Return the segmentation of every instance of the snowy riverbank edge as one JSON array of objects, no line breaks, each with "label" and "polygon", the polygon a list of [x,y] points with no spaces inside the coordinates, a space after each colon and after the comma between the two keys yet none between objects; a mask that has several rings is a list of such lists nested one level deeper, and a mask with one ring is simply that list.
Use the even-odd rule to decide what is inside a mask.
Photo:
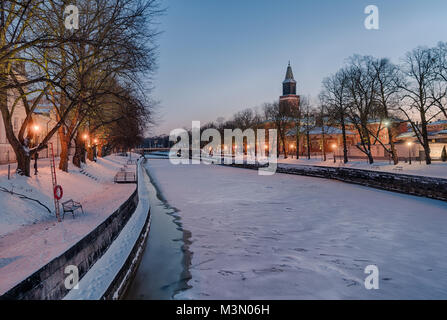
[{"label": "snowy riverbank edge", "polygon": [[[441,178],[403,174],[380,171],[374,171],[361,169],[341,167],[331,167],[300,165],[278,165],[276,173],[298,175],[336,180],[347,183],[356,184],[383,190],[411,195],[424,197],[443,201],[447,201],[447,179]],[[246,169],[257,170],[261,167],[256,164],[240,164],[222,165]]]},{"label": "snowy riverbank edge", "polygon": [[135,211],[118,236],[101,258],[98,260],[79,282],[78,289],[73,289],[62,299],[67,300],[88,300],[111,299],[120,299],[131,279],[138,265],[145,246],[150,227],[150,206],[148,192],[146,186],[151,182],[141,163],[143,160],[138,161],[138,193],[139,201]]}]

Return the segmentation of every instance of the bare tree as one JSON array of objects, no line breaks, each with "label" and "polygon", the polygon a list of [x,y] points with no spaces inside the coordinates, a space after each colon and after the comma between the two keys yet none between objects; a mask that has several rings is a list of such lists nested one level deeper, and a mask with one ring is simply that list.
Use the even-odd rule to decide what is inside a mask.
[{"label": "bare tree", "polygon": [[[56,123],[38,145],[30,146],[30,126],[33,122],[34,113],[45,93],[52,86],[61,86],[60,79],[68,71],[64,67],[57,70],[51,70],[46,63],[52,58],[45,55],[49,49],[62,43],[73,41],[73,39],[53,35],[45,28],[40,27],[42,18],[45,12],[46,2],[37,0],[30,0],[26,1],[0,1],[0,109],[5,127],[7,139],[15,153],[17,161],[17,173],[29,176],[30,172],[30,160],[33,154],[46,147],[47,142],[62,124],[62,120]],[[20,106],[24,108],[26,116],[17,134],[14,132],[13,119]],[[45,56],[43,62],[39,57]]]},{"label": "bare tree", "polygon": [[327,106],[329,112],[328,113],[332,121],[341,127],[342,134],[343,152],[344,163],[348,163],[348,154],[346,134],[346,121],[348,109],[348,86],[347,88],[348,79],[344,70],[342,69],[335,74],[328,77],[323,80],[323,89],[320,95],[320,101]]},{"label": "bare tree", "polygon": [[300,108],[303,116],[303,120],[302,125],[306,140],[307,158],[311,160],[311,145],[310,132],[314,129],[316,125],[315,112],[311,105],[310,98],[306,97],[302,97],[300,103]]},{"label": "bare tree", "polygon": [[377,92],[377,79],[374,75],[373,58],[368,56],[356,56],[349,58],[349,63],[346,69],[348,92],[349,92],[348,101],[348,115],[349,119],[356,129],[360,137],[360,144],[355,146],[367,156],[371,165],[374,161],[371,151],[372,142],[369,130],[369,120],[374,118],[377,113],[377,104],[376,100]]},{"label": "bare tree", "polygon": [[[0,108],[8,140],[14,150],[18,162],[17,171],[22,174],[29,175],[30,158],[33,154],[46,147],[48,141],[58,129],[62,138],[62,159],[67,159],[68,155],[67,147],[88,113],[86,110],[95,107],[91,98],[99,95],[98,88],[104,88],[103,81],[112,77],[140,87],[139,75],[145,71],[147,76],[154,68],[154,57],[156,30],[154,30],[153,17],[161,12],[156,0],[85,0],[77,1],[76,5],[80,8],[81,18],[79,30],[65,30],[63,12],[67,1],[47,0],[29,0],[27,1],[1,1],[0,7]],[[34,112],[44,98],[52,103],[57,122],[37,146],[31,146],[29,142],[31,133],[28,129],[32,123]],[[16,136],[11,121],[21,102],[25,111],[26,117]],[[66,161],[61,163],[62,169],[67,170]]]},{"label": "bare tree", "polygon": [[433,50],[434,52],[436,63],[437,64],[435,70],[436,75],[436,79],[432,88],[431,97],[435,102],[436,107],[441,111],[445,118],[447,118],[447,42],[440,42]]},{"label": "bare tree", "polygon": [[287,150],[285,145],[286,143],[285,139],[287,130],[288,130],[290,125],[290,121],[289,114],[287,114],[283,111],[278,102],[274,102],[272,103],[268,103],[264,105],[264,110],[265,116],[268,120],[273,122],[276,129],[277,129],[278,133],[277,137],[278,141],[277,145],[278,151],[278,156],[279,158],[280,150],[281,146],[282,146],[284,157],[287,158]]},{"label": "bare tree", "polygon": [[[371,76],[375,76],[377,80],[377,95],[376,99],[379,107],[378,112],[381,119],[384,119],[385,126],[388,134],[389,148],[380,140],[379,135],[381,129],[382,121],[379,125],[378,132],[374,135],[376,139],[391,156],[395,165],[398,165],[398,156],[395,148],[394,135],[394,129],[395,125],[391,113],[399,108],[400,99],[401,73],[398,67],[390,62],[388,59],[375,59],[372,63],[375,73]],[[370,134],[374,134],[371,131],[370,129]]]},{"label": "bare tree", "polygon": [[[433,50],[425,47],[419,47],[407,53],[403,63],[402,69],[407,78],[405,83],[399,87],[403,90],[403,98],[407,104],[399,108],[408,120],[419,142],[422,146],[424,150],[426,164],[431,164],[430,148],[428,136],[427,125],[432,119],[436,117],[439,112],[432,112],[436,102],[432,95],[437,75],[436,71],[437,65],[436,55]],[[415,111],[417,121],[412,115],[411,111]]]},{"label": "bare tree", "polygon": [[297,107],[299,108],[292,108],[291,112],[290,113],[290,117],[293,123],[293,127],[292,130],[295,134],[296,155],[297,160],[300,156],[299,154],[300,142],[302,130],[303,115],[302,110],[302,106]]}]

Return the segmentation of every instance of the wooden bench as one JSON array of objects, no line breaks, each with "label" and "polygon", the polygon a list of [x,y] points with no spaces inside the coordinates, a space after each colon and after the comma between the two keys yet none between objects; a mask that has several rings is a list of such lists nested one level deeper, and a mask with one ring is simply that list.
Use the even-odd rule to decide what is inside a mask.
[{"label": "wooden bench", "polygon": [[393,168],[393,170],[398,171],[403,171],[403,167],[401,166],[395,166],[397,167]]},{"label": "wooden bench", "polygon": [[81,210],[84,215],[84,212],[82,206],[79,202],[76,202],[71,199],[62,203],[63,211],[63,218],[65,217],[65,213],[67,212],[71,212],[73,216],[73,220],[75,217],[74,213],[77,209],[81,209]]}]

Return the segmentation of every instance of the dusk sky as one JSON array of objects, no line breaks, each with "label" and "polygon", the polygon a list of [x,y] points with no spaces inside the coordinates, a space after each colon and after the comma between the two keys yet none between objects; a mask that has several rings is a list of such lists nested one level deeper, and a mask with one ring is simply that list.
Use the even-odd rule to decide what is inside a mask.
[{"label": "dusk sky", "polygon": [[[281,92],[281,83],[284,78],[289,59],[297,82],[297,94],[316,97],[320,91],[322,79],[340,68],[348,57],[356,53],[390,58],[397,64],[405,53],[419,45],[433,46],[439,41],[446,41],[447,21],[447,0],[414,1],[404,0],[299,1],[295,0],[162,0],[162,5],[168,8],[166,14],[160,18],[159,58],[158,63],[159,68],[154,80],[154,97],[161,102],[158,108],[159,125],[150,130],[149,135],[168,134],[172,129],[182,127],[190,128],[192,120],[212,121],[221,116],[228,120],[237,111],[277,100]],[[368,30],[364,28],[365,7],[372,4],[378,6],[380,13],[380,30]]]}]

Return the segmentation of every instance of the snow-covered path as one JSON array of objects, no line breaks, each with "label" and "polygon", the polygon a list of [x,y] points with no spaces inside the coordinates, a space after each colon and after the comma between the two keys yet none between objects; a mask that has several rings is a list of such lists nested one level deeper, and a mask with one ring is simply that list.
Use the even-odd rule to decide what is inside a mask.
[{"label": "snow-covered path", "polygon": [[[151,173],[169,204],[178,209],[184,229],[191,231],[192,273],[191,289],[180,294],[175,298],[270,299],[376,299],[385,298],[420,299],[447,298],[447,203],[439,201],[404,195],[323,179],[280,174],[269,176],[258,176],[257,171],[219,166],[195,165],[172,166],[168,160],[148,160]],[[365,290],[365,266],[375,264],[380,270],[380,290]]]}]

